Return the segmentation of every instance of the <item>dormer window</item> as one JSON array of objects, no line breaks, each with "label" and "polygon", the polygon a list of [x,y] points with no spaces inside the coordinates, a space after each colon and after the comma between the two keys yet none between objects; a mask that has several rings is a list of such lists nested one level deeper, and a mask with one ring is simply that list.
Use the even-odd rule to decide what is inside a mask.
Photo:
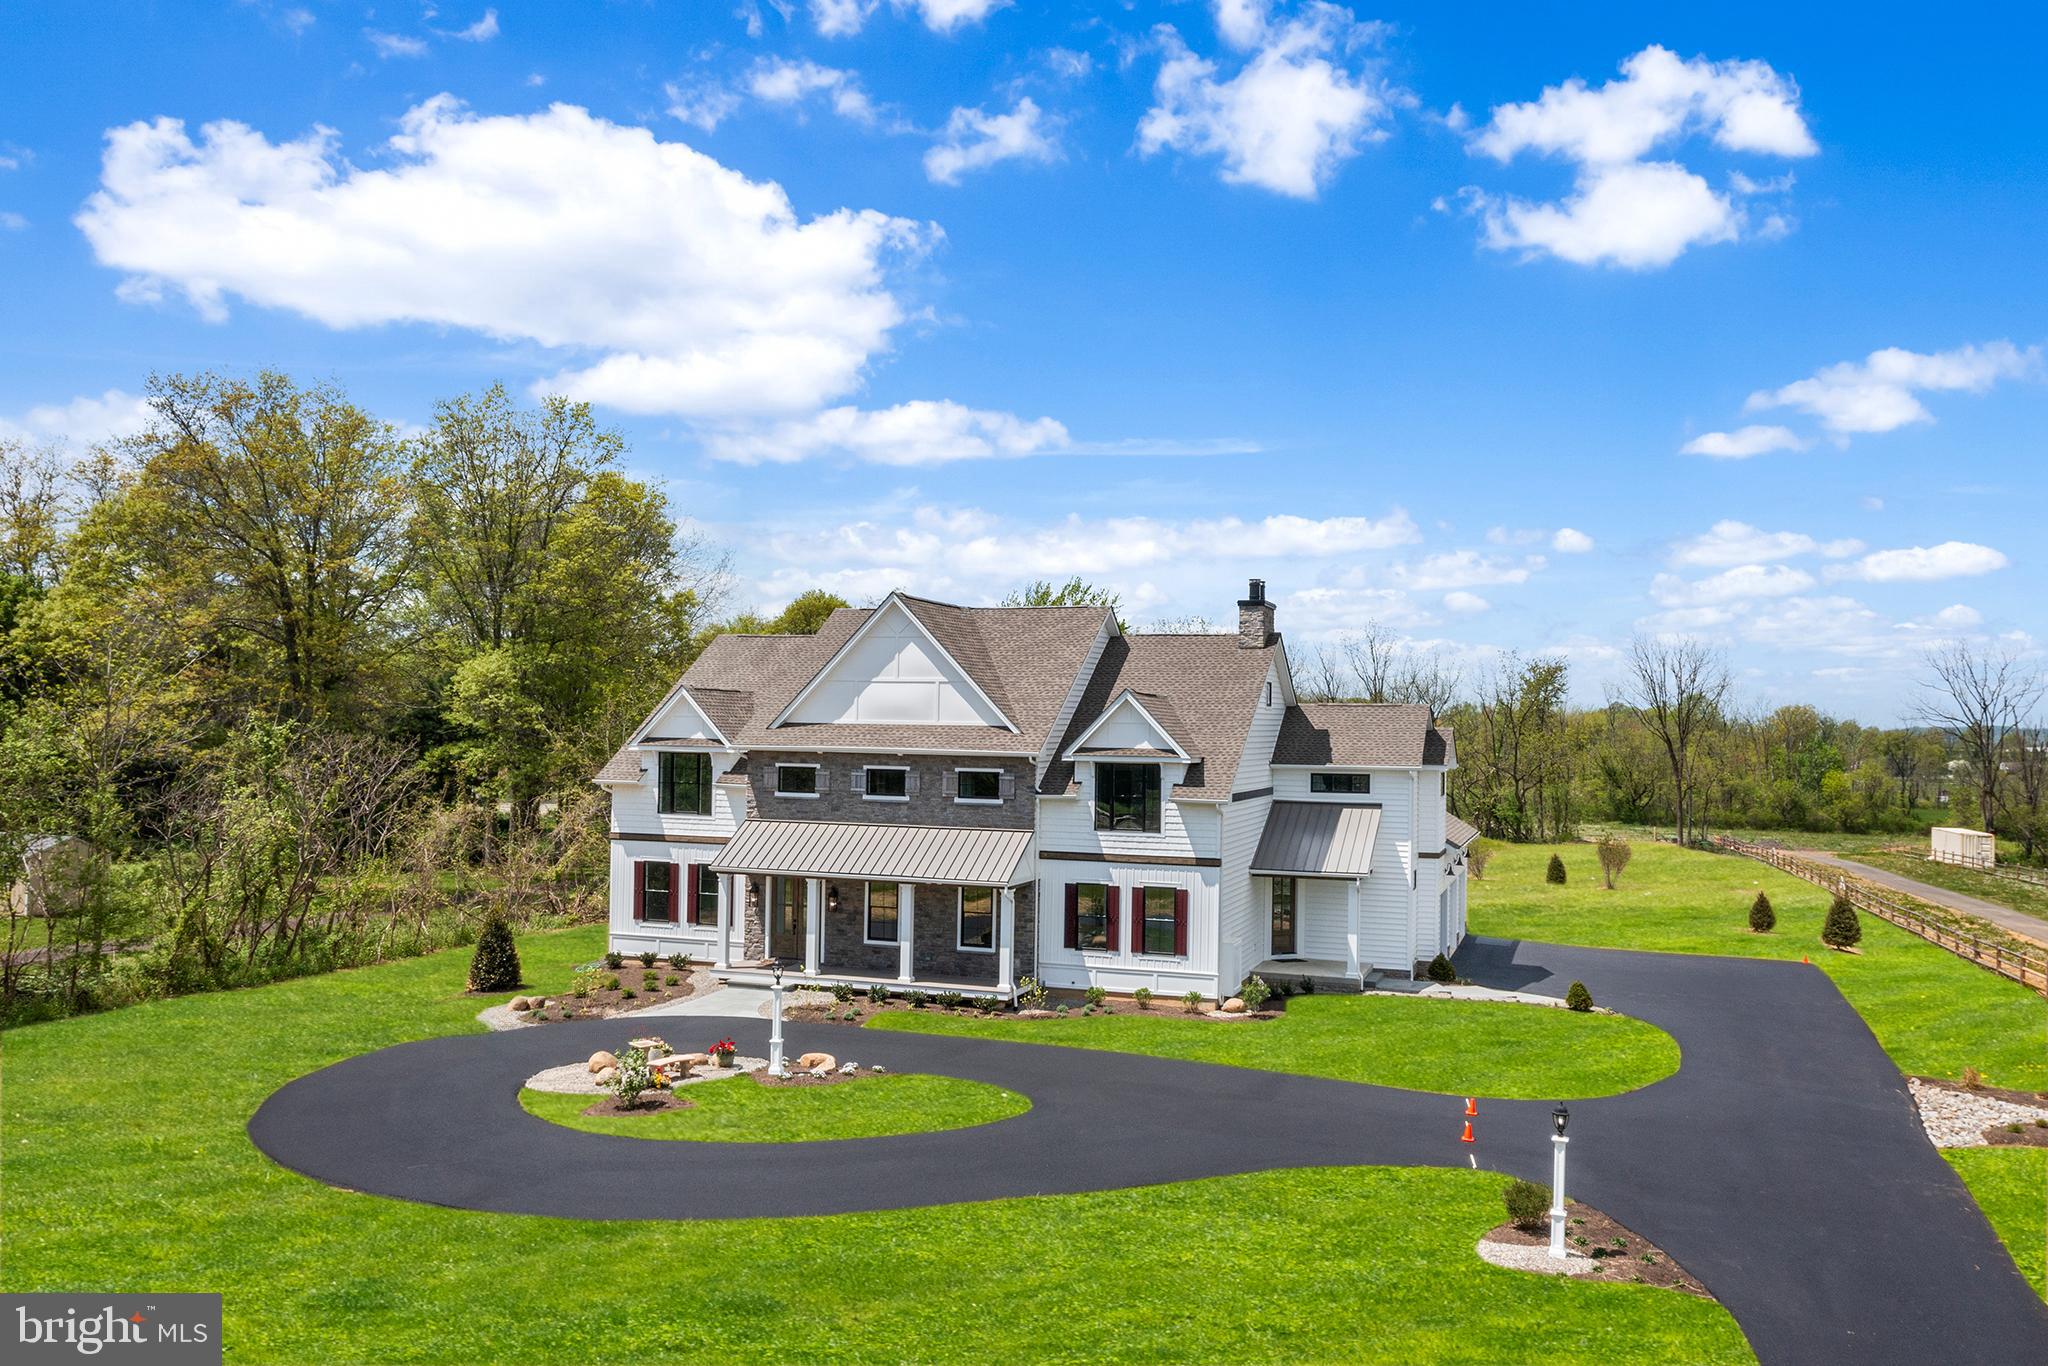
[{"label": "dormer window", "polygon": [[1097,763],[1095,774],[1095,809],[1094,828],[1098,830],[1157,833],[1161,830],[1161,766],[1154,764],[1117,764]]},{"label": "dormer window", "polygon": [[665,752],[657,755],[657,812],[662,814],[709,815],[712,784],[710,757],[702,753]]},{"label": "dormer window", "polygon": [[1312,772],[1309,778],[1310,793],[1316,794],[1367,795],[1370,791],[1370,773]]}]

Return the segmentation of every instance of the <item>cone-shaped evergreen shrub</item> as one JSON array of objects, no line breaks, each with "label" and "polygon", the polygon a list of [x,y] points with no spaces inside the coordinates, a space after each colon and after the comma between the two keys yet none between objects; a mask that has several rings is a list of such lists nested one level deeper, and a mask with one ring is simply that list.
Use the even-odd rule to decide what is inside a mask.
[{"label": "cone-shaped evergreen shrub", "polygon": [[1837,896],[1830,905],[1822,930],[1823,942],[1833,947],[1844,948],[1857,944],[1861,937],[1860,919],[1853,905],[1845,897]]},{"label": "cone-shaped evergreen shrub", "polygon": [[1516,1227],[1526,1232],[1539,1232],[1547,1226],[1551,1194],[1549,1187],[1517,1178],[1503,1189],[1503,1199],[1509,1218]]},{"label": "cone-shaped evergreen shrub", "polygon": [[1438,953],[1428,965],[1425,973],[1429,980],[1442,983],[1452,983],[1457,979],[1454,967],[1444,954]]},{"label": "cone-shaped evergreen shrub", "polygon": [[1569,987],[1565,1000],[1568,1009],[1578,1012],[1591,1012],[1595,1006],[1590,992],[1582,982],[1574,981]]},{"label": "cone-shaped evergreen shrub", "polygon": [[1546,882],[1551,884],[1564,885],[1567,880],[1566,869],[1560,856],[1554,853],[1549,860],[1546,872]]},{"label": "cone-shaped evergreen shrub", "polygon": [[1775,927],[1775,912],[1766,894],[1759,892],[1751,906],[1748,919],[1749,927],[1754,933],[1770,933]]},{"label": "cone-shaped evergreen shrub", "polygon": [[470,991],[484,993],[508,990],[518,987],[521,979],[521,965],[511,930],[502,918],[493,915],[480,934],[469,971],[468,984]]}]

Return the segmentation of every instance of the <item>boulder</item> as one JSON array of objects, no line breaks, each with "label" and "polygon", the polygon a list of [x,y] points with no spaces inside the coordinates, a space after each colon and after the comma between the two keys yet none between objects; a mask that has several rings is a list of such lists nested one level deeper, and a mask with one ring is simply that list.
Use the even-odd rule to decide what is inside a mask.
[{"label": "boulder", "polygon": [[608,1066],[599,1070],[595,1075],[594,1080],[601,1086],[609,1083],[617,1078],[619,1069],[615,1066]]},{"label": "boulder", "polygon": [[534,1008],[531,999],[523,995],[514,997],[508,1004],[508,1009],[514,1013],[523,1012]]},{"label": "boulder", "polygon": [[1221,1008],[1224,1013],[1236,1014],[1243,1013],[1246,1009],[1246,1005],[1241,997],[1231,997],[1224,1002]]},{"label": "boulder", "polygon": [[840,1075],[850,1075],[855,1074],[858,1070],[858,1065],[852,1062],[848,1062],[839,1066],[837,1070]]},{"label": "boulder", "polygon": [[536,997],[529,998],[528,1009],[535,1011],[541,1011],[546,1009],[548,1005],[548,999],[544,997]]},{"label": "boulder", "polygon": [[587,1069],[591,1074],[596,1074],[608,1067],[616,1067],[617,1059],[615,1055],[608,1051],[601,1050],[590,1055],[587,1064]]},{"label": "boulder", "polygon": [[796,1064],[799,1070],[815,1072],[828,1072],[837,1067],[837,1060],[832,1054],[820,1052],[809,1052],[800,1056]]}]

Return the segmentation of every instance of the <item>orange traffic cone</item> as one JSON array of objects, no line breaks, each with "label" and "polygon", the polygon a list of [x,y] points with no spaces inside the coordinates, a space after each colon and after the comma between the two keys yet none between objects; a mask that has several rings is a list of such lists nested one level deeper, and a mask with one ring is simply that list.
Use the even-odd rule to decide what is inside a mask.
[{"label": "orange traffic cone", "polygon": [[1464,1113],[1467,1117],[1477,1116],[1478,1112],[1475,1099],[1467,1097]]},{"label": "orange traffic cone", "polygon": [[1473,1126],[1469,1119],[1465,1122],[1460,1142],[1471,1144],[1476,1142],[1473,1132]]}]

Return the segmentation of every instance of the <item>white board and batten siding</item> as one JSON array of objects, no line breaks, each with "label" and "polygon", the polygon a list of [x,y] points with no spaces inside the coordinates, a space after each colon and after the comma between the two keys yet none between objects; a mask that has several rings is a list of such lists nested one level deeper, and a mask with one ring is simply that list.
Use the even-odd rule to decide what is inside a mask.
[{"label": "white board and batten siding", "polygon": [[1270,908],[1264,879],[1256,887],[1249,871],[1273,803],[1272,793],[1260,791],[1274,785],[1270,758],[1277,742],[1288,699],[1286,687],[1276,664],[1270,668],[1235,771],[1232,802],[1221,808],[1221,845],[1219,979],[1231,990],[1270,952]]},{"label": "white board and batten siding", "polygon": [[[719,784],[714,780],[729,771],[738,756],[724,752],[712,752],[713,796],[709,815],[658,813],[656,795],[657,749],[642,750],[645,770],[639,783],[610,785],[612,841],[610,855],[609,928],[612,950],[628,953],[651,949],[659,953],[686,952],[697,958],[712,956],[716,928],[683,924],[680,911],[675,923],[644,923],[634,919],[634,862],[704,863],[714,858],[744,818],[748,788],[737,784]],[[679,901],[687,876],[679,867],[674,883]],[[635,835],[662,837],[635,839]]]},{"label": "white board and batten siding", "polygon": [[[1421,912],[1410,908],[1423,897],[1410,897],[1417,866],[1412,822],[1418,789],[1413,769],[1345,769],[1371,773],[1370,793],[1358,796],[1315,793],[1309,791],[1309,768],[1275,766],[1272,770],[1276,801],[1377,802],[1382,812],[1372,854],[1370,875],[1363,880],[1360,896],[1360,968],[1404,975],[1413,969],[1409,944]],[[1348,879],[1301,879],[1298,883],[1301,952],[1305,957],[1345,959],[1346,955]],[[1421,794],[1426,807],[1434,790],[1434,773],[1425,771],[1421,777],[1430,787]],[[1432,918],[1435,912],[1435,884],[1431,880],[1427,898]]]}]

